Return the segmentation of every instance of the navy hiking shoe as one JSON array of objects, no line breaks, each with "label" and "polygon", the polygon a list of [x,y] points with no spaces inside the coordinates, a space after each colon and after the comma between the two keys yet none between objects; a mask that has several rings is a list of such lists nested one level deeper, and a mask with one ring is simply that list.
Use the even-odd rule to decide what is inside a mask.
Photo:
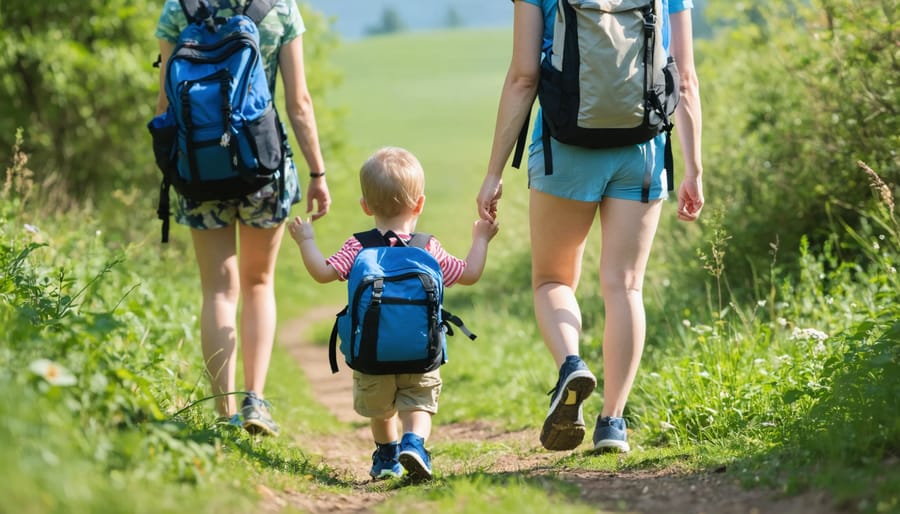
[{"label": "navy hiking shoe", "polygon": [[625,453],[631,450],[627,440],[627,434],[626,423],[624,419],[619,417],[607,417],[598,416],[597,423],[593,436],[594,453],[609,452],[614,452]]},{"label": "navy hiking shoe", "polygon": [[421,437],[411,432],[407,432],[402,437],[400,444],[399,462],[407,472],[410,480],[415,481],[425,481],[432,479],[432,471],[429,452],[424,447],[424,438]]},{"label": "navy hiking shoe", "polygon": [[559,370],[559,378],[555,388],[550,392],[552,396],[549,410],[541,431],[540,440],[543,446],[549,450],[562,451],[574,449],[581,444],[585,434],[585,425],[582,412],[582,404],[592,392],[596,386],[596,379],[582,360],[577,355],[569,355]]},{"label": "navy hiking shoe", "polygon": [[251,390],[244,399],[242,403],[241,412],[243,419],[243,428],[253,435],[264,435],[277,436],[280,431],[279,426],[273,421],[268,409],[271,405],[268,401],[260,398]]},{"label": "navy hiking shoe", "polygon": [[378,480],[390,478],[397,478],[403,475],[404,469],[398,459],[400,451],[400,445],[396,442],[384,444],[376,444],[376,449],[372,456],[373,465],[370,471],[370,475],[374,480]]}]

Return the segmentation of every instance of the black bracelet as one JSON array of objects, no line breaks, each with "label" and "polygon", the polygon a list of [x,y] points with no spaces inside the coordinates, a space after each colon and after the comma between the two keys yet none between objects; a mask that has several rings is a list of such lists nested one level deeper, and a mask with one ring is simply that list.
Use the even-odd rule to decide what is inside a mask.
[{"label": "black bracelet", "polygon": [[323,171],[316,173],[310,172],[309,175],[310,178],[317,178],[325,176],[325,172],[326,173],[323,169]]}]

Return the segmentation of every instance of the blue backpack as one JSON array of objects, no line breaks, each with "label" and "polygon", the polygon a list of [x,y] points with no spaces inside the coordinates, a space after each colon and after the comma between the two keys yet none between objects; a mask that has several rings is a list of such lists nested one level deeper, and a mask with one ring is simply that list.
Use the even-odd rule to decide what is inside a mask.
[{"label": "blue backpack", "polygon": [[275,0],[251,0],[240,13],[227,17],[217,16],[217,9],[206,0],[180,0],[189,23],[181,33],[167,65],[164,88],[169,104],[166,112],[153,118],[148,125],[152,138],[156,161],[163,174],[158,214],[163,223],[163,243],[168,240],[169,216],[168,192],[171,185],[184,197],[196,201],[239,199],[272,184],[283,187],[285,157],[291,155],[285,132],[274,106],[260,53],[257,23],[272,9]]},{"label": "blue backpack", "polygon": [[[454,335],[449,323],[453,323],[471,339],[476,338],[458,317],[443,309],[443,276],[438,262],[425,248],[432,236],[423,233],[415,234],[405,243],[390,230],[383,235],[376,229],[354,235],[363,247],[355,258],[348,280],[348,304],[337,316],[330,338],[329,355],[332,372],[337,372],[336,339],[340,337],[340,349],[348,366],[358,371],[373,375],[429,372],[438,368],[446,362],[446,334]],[[397,240],[397,246],[390,246],[391,237]]]}]

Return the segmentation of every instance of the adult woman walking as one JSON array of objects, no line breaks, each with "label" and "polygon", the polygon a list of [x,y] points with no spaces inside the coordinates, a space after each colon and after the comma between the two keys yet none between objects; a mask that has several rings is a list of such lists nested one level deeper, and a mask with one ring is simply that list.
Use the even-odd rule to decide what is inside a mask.
[{"label": "adult woman walking", "polygon": [[[202,349],[219,415],[253,433],[277,435],[280,429],[270,415],[263,393],[274,341],[276,323],[274,285],[274,268],[284,229],[292,205],[299,202],[301,197],[298,175],[293,162],[287,162],[284,188],[268,187],[237,200],[197,202],[178,196],[175,221],[190,228],[200,276],[202,299],[200,324]],[[307,211],[315,220],[328,212],[331,200],[325,177],[324,161],[320,149],[312,100],[305,79],[302,38],[305,27],[295,0],[278,0],[259,24],[260,50],[270,90],[274,98],[276,75],[280,72],[284,89],[286,114],[309,170],[310,179],[307,191]],[[166,0],[156,31],[161,54],[160,91],[157,103],[157,114],[164,112],[168,104],[164,90],[166,62],[173,51],[179,34],[188,22],[178,0]],[[241,345],[246,394],[238,416],[234,392],[238,341]],[[230,15],[229,9],[222,9],[221,15]]]},{"label": "adult woman walking", "polygon": [[[644,143],[606,149],[591,149],[562,144],[550,137],[553,171],[546,174],[541,122],[537,124],[529,152],[529,215],[532,257],[532,282],[536,318],[545,343],[560,371],[541,433],[541,442],[549,450],[569,450],[578,446],[586,433],[581,404],[596,387],[596,379],[579,355],[581,314],[575,293],[581,274],[582,258],[590,228],[599,212],[601,235],[600,283],[605,306],[605,327],[603,337],[604,401],[594,430],[593,443],[595,450],[630,451],[623,413],[642,355],[646,325],[642,295],[643,279],[667,189],[664,166],[665,132]],[[539,86],[541,60],[550,58],[555,18],[560,7],[557,0],[515,0],[513,55],[502,90],[488,169],[476,201],[481,218],[494,220],[502,191],[502,173],[522,127],[529,116]],[[687,221],[696,220],[702,208],[701,115],[698,83],[694,67],[690,12],[691,0],[661,0],[663,46],[676,61],[681,75],[681,100],[674,116],[684,159],[683,180],[678,190],[678,218]],[[649,194],[643,198],[646,170],[650,170]]]}]

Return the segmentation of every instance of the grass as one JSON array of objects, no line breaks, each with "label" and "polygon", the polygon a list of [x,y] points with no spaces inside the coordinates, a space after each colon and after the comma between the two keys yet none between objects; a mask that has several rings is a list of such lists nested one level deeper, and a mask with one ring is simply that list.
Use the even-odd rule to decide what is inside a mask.
[{"label": "grass", "polygon": [[[157,246],[158,222],[152,217],[124,220],[120,213],[142,208],[141,194],[117,192],[107,204],[77,214],[78,222],[42,214],[24,188],[6,188],[0,197],[0,306],[0,392],[11,401],[0,403],[0,440],[17,443],[0,445],[0,493],[24,512],[244,512],[260,500],[259,488],[347,493],[351,487],[340,474],[311,458],[316,450],[288,437],[260,441],[212,425],[211,405],[204,402],[172,416],[204,395],[197,325],[197,279],[185,230],[176,228],[169,247]],[[863,213],[872,222],[864,232],[836,228],[832,249],[848,244],[871,249],[868,262],[841,263],[838,252],[801,252],[801,276],[782,276],[773,261],[757,302],[748,305],[729,297],[726,270],[713,265],[727,242],[727,228],[711,222],[688,228],[665,221],[659,235],[646,291],[651,328],[647,351],[627,413],[637,451],[623,458],[575,455],[559,459],[553,466],[616,471],[669,468],[691,471],[725,467],[738,478],[776,486],[791,494],[812,487],[827,490],[851,508],[888,513],[898,509],[898,417],[898,279],[894,267],[900,252],[900,234],[893,213],[882,209]],[[326,96],[348,109],[347,155],[329,157],[329,182],[334,198],[333,212],[315,224],[320,246],[328,255],[352,232],[372,224],[358,208],[358,164],[379,145],[401,145],[414,151],[426,167],[428,203],[419,228],[436,234],[454,254],[468,249],[475,197],[487,159],[496,101],[508,57],[509,35],[502,30],[384,37],[346,45],[334,58],[346,76],[344,85]],[[437,429],[455,421],[484,420],[506,428],[539,430],[555,372],[532,319],[524,176],[510,170],[501,211],[501,232],[492,244],[485,277],[477,286],[450,288],[446,302],[480,337],[475,341],[452,339]],[[475,464],[463,474],[443,476],[433,484],[395,490],[377,511],[502,512],[593,512],[571,484],[552,476],[486,473]],[[283,348],[276,348],[267,393],[286,432],[331,435],[347,429],[312,398],[308,382]],[[344,303],[344,284],[317,285],[306,275],[292,240],[285,239],[278,269],[279,318],[284,322],[315,306]],[[602,302],[595,279],[587,271],[579,294],[584,311],[583,353],[601,379]],[[448,443],[434,449],[444,459],[460,462],[506,449],[488,444]],[[678,271],[684,266],[705,266],[712,273],[706,284],[679,284]],[[30,369],[38,359],[48,359],[72,373],[75,384],[56,382],[58,375]],[[587,420],[599,413],[599,394],[585,407]],[[584,270],[596,269],[597,249],[591,244]],[[708,254],[708,260],[683,257],[685,246]],[[314,338],[324,340],[331,326],[312,327]],[[846,427],[865,427],[848,437]]]}]

